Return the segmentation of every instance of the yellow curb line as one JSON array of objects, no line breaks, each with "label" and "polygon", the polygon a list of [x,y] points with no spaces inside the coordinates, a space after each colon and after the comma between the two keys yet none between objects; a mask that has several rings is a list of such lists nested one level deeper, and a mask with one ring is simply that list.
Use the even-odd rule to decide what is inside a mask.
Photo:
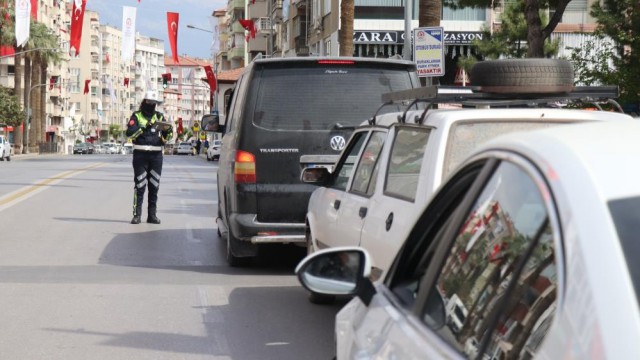
[{"label": "yellow curb line", "polygon": [[74,170],[67,171],[54,176],[43,180],[37,183],[24,188],[4,198],[0,199],[0,207],[6,205],[19,199],[37,190],[41,187],[49,185],[54,182],[58,180],[63,180],[85,171],[86,171],[102,166],[106,165],[106,163],[99,163],[82,168]]}]

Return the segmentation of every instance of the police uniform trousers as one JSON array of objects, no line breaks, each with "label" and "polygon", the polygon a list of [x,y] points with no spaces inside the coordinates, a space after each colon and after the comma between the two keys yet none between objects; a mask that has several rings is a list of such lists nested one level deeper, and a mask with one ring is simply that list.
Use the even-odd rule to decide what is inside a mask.
[{"label": "police uniform trousers", "polygon": [[148,185],[148,216],[156,215],[158,193],[163,162],[163,156],[162,151],[133,150],[133,157],[134,179],[135,186],[134,190],[133,215],[141,216],[143,202],[145,189]]}]

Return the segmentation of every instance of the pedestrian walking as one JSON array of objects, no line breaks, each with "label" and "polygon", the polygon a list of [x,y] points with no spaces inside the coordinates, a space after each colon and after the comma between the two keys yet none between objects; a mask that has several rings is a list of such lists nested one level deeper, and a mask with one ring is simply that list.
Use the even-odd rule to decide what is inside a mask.
[{"label": "pedestrian walking", "polygon": [[126,134],[133,142],[133,152],[134,188],[132,224],[139,224],[141,220],[142,208],[145,190],[148,185],[148,194],[147,223],[160,224],[160,220],[157,216],[157,200],[163,161],[163,146],[173,135],[172,127],[166,123],[159,123],[165,121],[162,113],[156,111],[156,105],[162,103],[158,99],[157,91],[147,91],[138,111],[133,113],[128,123]]},{"label": "pedestrian walking", "polygon": [[196,144],[196,155],[199,155],[200,153],[202,143],[200,139],[197,139]]}]

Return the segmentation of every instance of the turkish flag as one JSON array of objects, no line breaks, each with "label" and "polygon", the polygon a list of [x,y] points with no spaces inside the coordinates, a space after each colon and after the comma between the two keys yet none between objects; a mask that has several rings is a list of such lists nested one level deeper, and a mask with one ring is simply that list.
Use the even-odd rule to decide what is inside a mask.
[{"label": "turkish flag", "polygon": [[80,47],[82,34],[83,20],[85,9],[86,4],[86,0],[74,0],[73,5],[73,9],[71,23],[70,46],[70,54],[73,58],[79,56],[80,52]]},{"label": "turkish flag", "polygon": [[106,54],[106,59],[104,60],[108,63],[110,63],[110,59],[108,51]]},{"label": "turkish flag", "polygon": [[49,86],[49,90],[52,90],[53,89],[54,85],[56,82],[56,78],[55,76],[51,76],[50,79]]},{"label": "turkish flag", "polygon": [[91,80],[89,79],[84,81],[86,82],[85,83],[84,90],[83,94],[88,94],[89,92],[89,85]]},{"label": "turkish flag", "polygon": [[178,53],[177,46],[178,30],[179,18],[179,14],[172,12],[167,12],[167,20],[169,40],[171,48],[172,54],[172,58],[174,62],[179,63]]},{"label": "turkish flag", "polygon": [[204,67],[207,77],[208,82],[212,93],[216,90],[216,78],[211,66],[208,65],[204,66]]},{"label": "turkish flag", "polygon": [[129,86],[129,78],[125,77],[124,80],[124,86],[127,87]]},{"label": "turkish flag", "polygon": [[255,38],[257,30],[254,21],[251,19],[240,19],[237,21],[239,21],[242,27],[246,30],[250,32],[250,36],[251,38]]},{"label": "turkish flag", "polygon": [[183,127],[182,118],[178,118],[177,133],[178,134],[180,135],[184,132]]},{"label": "turkish flag", "polygon": [[38,7],[38,0],[30,0],[31,6],[31,18],[35,21],[37,21]]}]

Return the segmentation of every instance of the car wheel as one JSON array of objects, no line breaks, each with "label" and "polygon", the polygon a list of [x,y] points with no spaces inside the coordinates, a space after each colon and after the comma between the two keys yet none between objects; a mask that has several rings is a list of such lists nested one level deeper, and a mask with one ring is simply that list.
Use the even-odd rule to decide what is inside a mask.
[{"label": "car wheel", "polygon": [[471,81],[472,85],[481,87],[483,92],[494,93],[562,93],[571,92],[574,88],[574,74],[572,65],[569,61],[561,59],[537,59],[507,59],[487,61],[482,61],[475,64],[471,71]]},{"label": "car wheel", "polygon": [[227,262],[229,266],[234,267],[240,267],[245,266],[248,262],[249,258],[234,256],[232,249],[234,243],[240,240],[235,239],[231,233],[231,229],[228,229],[226,239],[227,246],[226,257]]},{"label": "car wheel", "polygon": [[11,156],[7,156],[6,160],[9,161],[11,161]]},{"label": "car wheel", "polygon": [[211,161],[212,160],[209,156],[208,153],[206,157],[207,161]]},{"label": "car wheel", "polygon": [[313,244],[310,227],[307,224],[305,231],[305,236],[307,251],[307,255],[309,255],[315,252],[316,250]]}]

